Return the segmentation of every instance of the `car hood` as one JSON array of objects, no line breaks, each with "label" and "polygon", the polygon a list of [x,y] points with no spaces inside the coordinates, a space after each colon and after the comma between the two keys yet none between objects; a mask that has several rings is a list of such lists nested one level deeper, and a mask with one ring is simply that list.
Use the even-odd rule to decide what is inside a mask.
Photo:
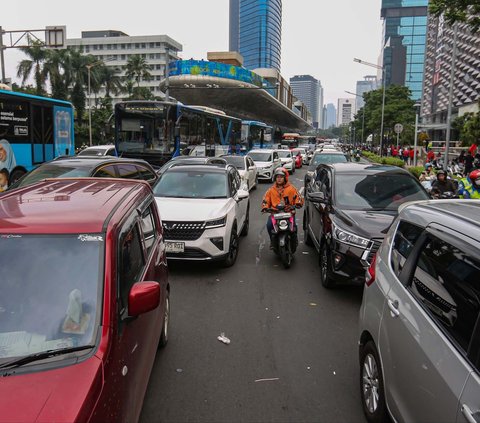
[{"label": "car hood", "polygon": [[344,229],[369,239],[374,238],[384,239],[388,230],[397,213],[393,211],[374,211],[336,210],[334,221],[336,223]]},{"label": "car hood", "polygon": [[50,422],[55,421],[60,422],[87,421],[94,406],[97,401],[103,387],[102,364],[99,358],[94,356],[78,364],[75,364],[56,369],[23,374],[15,374],[13,370],[8,370],[8,376],[1,378],[0,387],[0,422]]},{"label": "car hood", "polygon": [[272,162],[256,161],[255,160],[255,164],[257,168],[263,168],[270,167],[272,166]]},{"label": "car hood", "polygon": [[230,202],[234,200],[230,199],[185,199],[162,197],[155,197],[156,202],[159,209],[162,221],[174,221],[178,222],[189,221],[203,221],[217,219],[226,215],[228,211]]}]

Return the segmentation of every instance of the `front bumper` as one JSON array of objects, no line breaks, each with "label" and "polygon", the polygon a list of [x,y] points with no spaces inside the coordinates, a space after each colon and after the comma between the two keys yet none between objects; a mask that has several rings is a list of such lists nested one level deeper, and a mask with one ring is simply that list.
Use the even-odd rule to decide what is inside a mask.
[{"label": "front bumper", "polygon": [[271,180],[272,178],[273,172],[273,168],[257,168],[258,174],[258,179],[265,180]]}]

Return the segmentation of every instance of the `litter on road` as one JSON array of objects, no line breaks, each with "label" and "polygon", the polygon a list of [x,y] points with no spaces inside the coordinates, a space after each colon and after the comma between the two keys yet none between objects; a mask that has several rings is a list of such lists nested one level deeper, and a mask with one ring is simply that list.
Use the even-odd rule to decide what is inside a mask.
[{"label": "litter on road", "polygon": [[224,333],[221,333],[217,338],[219,341],[227,345],[229,345],[231,341],[230,340],[230,339],[226,337]]}]

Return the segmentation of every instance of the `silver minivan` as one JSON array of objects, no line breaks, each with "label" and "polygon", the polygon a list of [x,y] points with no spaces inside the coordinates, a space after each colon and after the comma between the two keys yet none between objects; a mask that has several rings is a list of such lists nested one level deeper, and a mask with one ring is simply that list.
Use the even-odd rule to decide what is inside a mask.
[{"label": "silver minivan", "polygon": [[397,422],[459,422],[480,423],[480,200],[439,200],[404,204],[400,210],[367,273],[360,313],[360,333],[359,346],[361,395],[364,412],[369,422],[388,421],[388,414]]}]

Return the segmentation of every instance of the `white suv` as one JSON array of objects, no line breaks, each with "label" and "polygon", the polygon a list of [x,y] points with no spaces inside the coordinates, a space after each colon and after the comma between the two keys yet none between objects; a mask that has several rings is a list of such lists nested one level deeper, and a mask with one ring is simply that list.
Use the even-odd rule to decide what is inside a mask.
[{"label": "white suv", "polygon": [[258,174],[258,179],[272,181],[273,183],[273,176],[276,169],[282,166],[282,162],[279,156],[279,151],[275,149],[258,149],[252,150],[247,154],[253,159],[257,168]]},{"label": "white suv", "polygon": [[247,236],[249,227],[249,192],[241,189],[241,178],[235,167],[230,165],[210,165],[191,165],[175,166],[165,171],[153,189],[156,201],[162,217],[162,222],[168,259],[197,260],[195,261],[220,260],[226,267],[234,265],[237,257],[239,245],[239,235]]}]

